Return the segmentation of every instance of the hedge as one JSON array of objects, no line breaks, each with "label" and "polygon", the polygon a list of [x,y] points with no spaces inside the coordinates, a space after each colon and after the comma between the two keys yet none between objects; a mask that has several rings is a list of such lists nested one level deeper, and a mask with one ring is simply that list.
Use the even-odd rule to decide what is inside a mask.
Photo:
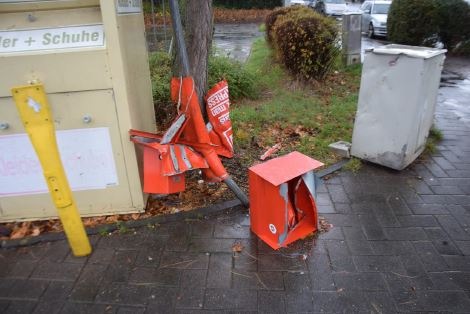
[{"label": "hedge", "polygon": [[283,6],[283,0],[246,0],[242,1],[232,0],[213,0],[213,5],[215,6],[236,9],[250,9],[254,8],[259,9],[271,9],[277,7]]},{"label": "hedge", "polygon": [[393,0],[388,17],[388,35],[390,40],[397,43],[422,46],[434,46],[439,42],[451,51],[461,43],[470,40],[470,5],[463,0]]},{"label": "hedge", "polygon": [[339,46],[338,28],[335,20],[321,15],[308,7],[298,6],[278,9],[271,13],[266,20],[266,28],[268,39],[272,40],[271,43],[275,50],[277,57],[296,78],[307,80],[311,79],[322,80],[329,73],[340,51]]}]

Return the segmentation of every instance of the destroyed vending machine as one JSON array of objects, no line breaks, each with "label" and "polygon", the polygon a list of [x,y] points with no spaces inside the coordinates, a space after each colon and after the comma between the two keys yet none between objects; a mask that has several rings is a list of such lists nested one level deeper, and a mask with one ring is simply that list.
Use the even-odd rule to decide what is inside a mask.
[{"label": "destroyed vending machine", "polygon": [[129,140],[128,129],[135,128],[151,132],[156,131],[141,1],[83,0],[56,0],[44,1],[0,0],[0,117],[0,222],[20,220],[47,219],[57,215],[42,174],[41,167],[23,126],[11,95],[11,88],[40,83],[44,88],[51,108],[61,159],[82,216],[102,215],[143,211],[147,199],[142,191],[138,160],[134,145]]}]

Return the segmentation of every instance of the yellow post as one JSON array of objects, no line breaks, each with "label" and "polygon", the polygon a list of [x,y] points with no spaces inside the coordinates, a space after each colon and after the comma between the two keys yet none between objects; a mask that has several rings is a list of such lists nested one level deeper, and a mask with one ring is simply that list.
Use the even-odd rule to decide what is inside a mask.
[{"label": "yellow post", "polygon": [[54,203],[58,210],[59,217],[61,221],[72,251],[75,256],[85,256],[91,254],[91,246],[87,236],[77,208],[63,168],[58,149],[52,115],[43,86],[39,84],[26,86],[16,87],[12,88],[12,94],[23,123],[40,161],[49,190]]}]

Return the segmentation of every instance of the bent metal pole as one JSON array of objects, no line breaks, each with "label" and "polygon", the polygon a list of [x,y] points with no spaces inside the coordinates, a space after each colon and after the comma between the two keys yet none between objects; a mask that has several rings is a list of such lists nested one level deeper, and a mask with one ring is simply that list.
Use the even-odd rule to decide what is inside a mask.
[{"label": "bent metal pole", "polygon": [[[178,49],[178,54],[181,64],[181,76],[185,77],[189,77],[191,76],[187,51],[183,33],[180,13],[177,0],[169,0],[173,28]],[[212,171],[217,174],[220,179],[229,187],[245,207],[249,208],[249,201],[246,195],[230,176],[229,176],[218,157],[213,149],[201,149],[201,152],[206,159]],[[198,140],[202,143],[210,143],[209,136],[207,133],[202,117],[199,105],[196,111],[195,106],[190,106],[193,113],[192,115],[196,129],[195,130]]]}]

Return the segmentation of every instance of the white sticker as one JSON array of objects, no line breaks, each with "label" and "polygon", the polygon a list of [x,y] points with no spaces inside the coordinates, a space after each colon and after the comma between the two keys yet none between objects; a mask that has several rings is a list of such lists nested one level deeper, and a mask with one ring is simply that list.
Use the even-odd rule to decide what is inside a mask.
[{"label": "white sticker", "polygon": [[96,25],[85,25],[54,28],[32,29],[24,29],[18,30],[0,31],[0,53],[7,53],[33,51],[50,50],[78,48],[95,47],[104,47],[105,43],[104,29],[101,23]]},{"label": "white sticker", "polygon": [[[62,130],[56,132],[58,145],[61,158],[68,180],[72,190],[82,190],[103,189],[109,186],[117,186],[118,182],[111,141],[108,128],[91,128],[87,129]],[[17,134],[13,135],[0,136],[0,197],[35,194],[48,193],[48,189],[43,175],[41,166],[30,140],[26,134]]]},{"label": "white sticker", "polygon": [[273,224],[269,224],[269,228],[271,232],[271,233],[276,234],[277,230],[275,226]]},{"label": "white sticker", "polygon": [[140,13],[142,9],[142,0],[117,0],[117,6],[116,4],[118,14],[119,14]]}]

